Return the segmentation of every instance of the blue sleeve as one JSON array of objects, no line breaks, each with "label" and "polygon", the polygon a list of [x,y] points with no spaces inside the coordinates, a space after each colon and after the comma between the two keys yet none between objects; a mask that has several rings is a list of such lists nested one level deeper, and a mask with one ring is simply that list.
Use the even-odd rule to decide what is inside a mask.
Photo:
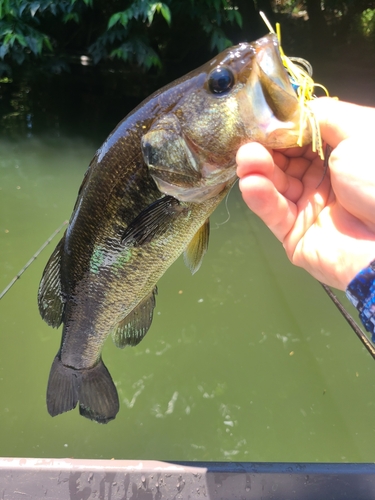
[{"label": "blue sleeve", "polygon": [[368,267],[359,272],[353,280],[349,284],[346,290],[346,295],[349,300],[356,308],[359,312],[359,317],[365,328],[372,336],[372,341],[375,342],[375,261],[372,261]]}]

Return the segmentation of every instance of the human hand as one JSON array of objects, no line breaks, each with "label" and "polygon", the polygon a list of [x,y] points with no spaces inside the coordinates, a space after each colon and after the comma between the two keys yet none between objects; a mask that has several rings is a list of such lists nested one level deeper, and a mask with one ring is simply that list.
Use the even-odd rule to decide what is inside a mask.
[{"label": "human hand", "polygon": [[237,155],[237,174],[240,179],[239,185],[244,200],[250,209],[259,216],[282,243],[291,262],[303,268],[320,281],[343,290],[359,271],[375,259],[375,156],[374,151],[375,109],[342,102],[327,97],[311,101],[311,106],[320,125],[323,140],[333,148],[329,161],[329,170],[322,181],[324,170],[323,162],[310,146],[283,150],[269,151],[258,143],[249,143],[240,148]]}]

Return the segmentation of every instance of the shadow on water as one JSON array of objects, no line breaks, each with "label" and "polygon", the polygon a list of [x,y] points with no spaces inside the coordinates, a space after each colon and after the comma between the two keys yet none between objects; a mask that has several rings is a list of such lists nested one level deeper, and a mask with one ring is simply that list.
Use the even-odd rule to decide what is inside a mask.
[{"label": "shadow on water", "polygon": [[[116,420],[104,427],[81,418],[76,410],[52,419],[45,409],[45,393],[49,367],[60,343],[60,332],[49,328],[39,316],[36,304],[37,287],[44,266],[57,240],[47,248],[0,303],[0,419],[0,456],[149,459],[216,461],[372,461],[375,438],[372,422],[375,410],[374,363],[318,284],[303,271],[291,266],[278,243],[258,219],[245,208],[236,185],[227,199],[213,215],[210,247],[200,271],[192,278],[180,258],[160,281],[154,321],[149,333],[139,346],[121,352],[108,340],[102,355],[118,387],[121,408]],[[52,100],[60,93],[64,110],[62,114],[34,99],[29,100],[30,88],[26,82],[19,83],[18,92],[13,85],[2,120],[4,134],[0,141],[0,289],[4,288],[30,257],[71,212],[83,174],[101,140],[129,109],[122,108],[105,114],[98,94],[87,96],[84,104],[64,92],[67,80],[45,97]],[[374,80],[367,77],[365,68],[354,75],[344,69],[340,74],[348,76],[348,84],[323,72],[330,68],[321,66],[317,80],[328,85],[334,95],[374,105]],[[99,111],[91,109],[84,122],[85,110],[100,100]]]}]

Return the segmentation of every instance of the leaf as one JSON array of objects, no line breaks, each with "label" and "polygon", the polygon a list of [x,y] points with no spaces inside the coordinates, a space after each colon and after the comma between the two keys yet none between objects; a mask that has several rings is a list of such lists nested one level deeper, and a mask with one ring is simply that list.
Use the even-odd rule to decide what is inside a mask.
[{"label": "leaf", "polygon": [[111,51],[110,56],[111,57],[116,57],[125,61],[127,61],[128,57],[128,52],[123,46],[120,47]]},{"label": "leaf", "polygon": [[20,65],[22,64],[25,58],[25,53],[24,55],[23,51],[13,50],[11,54],[13,60],[14,60]]},{"label": "leaf", "polygon": [[137,61],[141,67],[143,64],[147,70],[154,66],[159,69],[163,66],[158,55],[151,49],[149,53],[142,59]]},{"label": "leaf", "polygon": [[211,50],[216,49],[220,52],[229,47],[232,45],[231,41],[227,38],[226,37],[222,30],[218,28],[214,28],[211,35],[211,40],[210,47],[211,45]]},{"label": "leaf", "polygon": [[53,49],[52,45],[48,37],[46,36],[43,40],[44,45],[45,45],[52,53]]},{"label": "leaf", "polygon": [[107,30],[113,27],[120,19],[122,13],[120,12],[116,12],[118,13],[113,14],[110,18],[108,22]]},{"label": "leaf", "polygon": [[147,18],[150,26],[152,24],[155,12],[161,13],[161,14],[166,21],[169,26],[171,22],[171,13],[169,7],[165,3],[159,2],[154,2],[156,3],[151,3],[149,4],[149,8],[147,12]]},{"label": "leaf", "polygon": [[50,5],[50,10],[53,15],[56,16],[57,14],[56,4],[52,3]]},{"label": "leaf", "polygon": [[0,45],[0,58],[4,60],[5,54],[6,56],[9,51],[9,45],[4,43]]},{"label": "leaf", "polygon": [[9,0],[0,0],[0,19],[1,19],[8,13],[10,9]]},{"label": "leaf", "polygon": [[127,25],[129,20],[129,16],[128,11],[123,11],[121,14],[120,18],[120,22],[125,28]]},{"label": "leaf", "polygon": [[11,46],[13,46],[15,40],[15,36],[12,32],[8,32],[4,38],[3,43],[3,44]]},{"label": "leaf", "polygon": [[12,33],[12,31],[13,31],[8,23],[0,23],[0,37],[2,37],[6,35],[7,34]]},{"label": "leaf", "polygon": [[234,10],[234,15],[236,22],[241,29],[243,25],[242,15],[238,10]]},{"label": "leaf", "polygon": [[78,13],[74,12],[70,12],[72,13],[68,13],[63,16],[63,22],[66,23],[72,20],[78,24],[79,22],[79,17]]},{"label": "leaf", "polygon": [[17,34],[16,37],[16,39],[21,46],[26,47],[27,45],[25,38],[22,34]]},{"label": "leaf", "polygon": [[148,6],[150,7],[147,12],[147,18],[150,26],[152,24],[153,18],[158,5],[159,4],[155,3]]},{"label": "leaf", "polygon": [[220,10],[220,5],[221,1],[219,0],[214,0],[213,3],[214,7],[217,12]]},{"label": "leaf", "polygon": [[141,17],[145,21],[149,14],[153,9],[153,7],[155,3],[156,2],[152,3],[148,0],[147,1],[143,0],[134,0],[129,8],[127,9],[128,13],[129,19],[133,18],[137,20]]},{"label": "leaf", "polygon": [[27,43],[27,45],[34,54],[35,55],[39,55],[40,51],[39,49],[40,45],[39,46],[38,41],[35,37],[31,36],[26,36],[25,39]]},{"label": "leaf", "polygon": [[170,27],[171,24],[171,13],[169,8],[166,4],[162,3],[161,6],[160,11],[165,20]]},{"label": "leaf", "polygon": [[32,2],[30,6],[30,13],[33,18],[40,7],[40,3],[38,2]]},{"label": "leaf", "polygon": [[25,2],[19,7],[18,16],[21,17],[24,11],[28,6],[26,2]]},{"label": "leaf", "polygon": [[211,50],[212,50],[217,47],[218,43],[218,36],[216,31],[215,29],[212,33],[210,42],[210,46]]}]

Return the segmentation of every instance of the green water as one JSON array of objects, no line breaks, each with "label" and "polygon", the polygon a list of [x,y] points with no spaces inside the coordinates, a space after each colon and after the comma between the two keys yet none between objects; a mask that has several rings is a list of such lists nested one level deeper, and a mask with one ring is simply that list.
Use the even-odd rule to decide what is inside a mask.
[{"label": "green water", "polygon": [[[60,332],[48,327],[39,316],[36,300],[38,284],[44,266],[58,239],[54,240],[0,302],[0,456],[101,458],[179,460],[272,461],[375,461],[375,364],[315,280],[289,263],[280,245],[263,225],[244,205],[235,186],[226,204],[221,205],[212,218],[210,247],[200,271],[193,278],[180,259],[171,267],[160,282],[153,326],[139,346],[119,351],[109,338],[102,355],[118,387],[121,408],[116,420],[104,426],[80,417],[77,410],[52,418],[46,412],[45,395],[49,369],[60,343]],[[16,142],[0,141],[0,291],[4,288],[54,230],[70,215],[82,176],[95,150],[94,144],[80,140],[32,138]]]}]

